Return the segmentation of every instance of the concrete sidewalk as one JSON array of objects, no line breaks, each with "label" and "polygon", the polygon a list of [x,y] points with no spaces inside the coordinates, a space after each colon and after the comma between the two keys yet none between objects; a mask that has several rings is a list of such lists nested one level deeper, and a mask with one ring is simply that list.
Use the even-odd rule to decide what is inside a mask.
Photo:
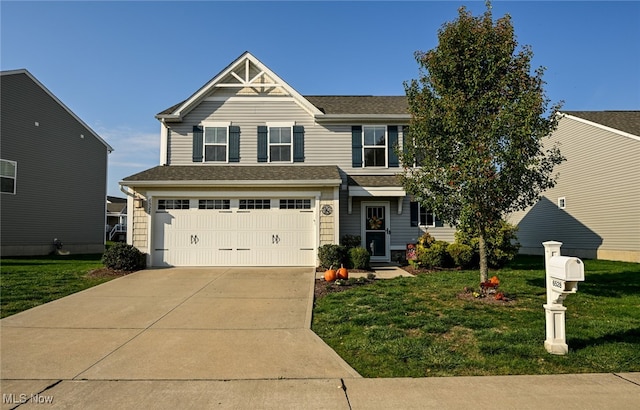
[{"label": "concrete sidewalk", "polygon": [[[640,397],[640,373],[620,374],[435,378],[413,379],[363,379],[317,336],[310,329],[313,300],[314,275],[312,268],[191,268],[142,271],[0,320],[2,409],[44,408],[123,409],[146,407],[157,409],[194,408],[305,408],[347,409],[430,408],[536,408],[556,406],[566,408],[637,408]],[[394,277],[407,272],[382,266],[376,273],[378,278]]]}]

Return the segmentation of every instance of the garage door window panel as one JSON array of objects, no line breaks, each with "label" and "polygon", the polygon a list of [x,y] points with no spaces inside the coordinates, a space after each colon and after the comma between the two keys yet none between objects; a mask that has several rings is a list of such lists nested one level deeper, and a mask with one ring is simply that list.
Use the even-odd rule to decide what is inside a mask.
[{"label": "garage door window panel", "polygon": [[189,199],[159,199],[158,202],[157,210],[160,211],[168,210],[172,210],[189,209]]},{"label": "garage door window panel", "polygon": [[305,210],[311,209],[311,199],[281,199],[279,208],[282,209],[307,209]]},{"label": "garage door window panel", "polygon": [[205,210],[209,209],[216,210],[230,210],[230,199],[222,199],[204,200],[200,199],[198,202],[198,209]]},{"label": "garage door window panel", "polygon": [[239,209],[244,210],[265,210],[271,208],[270,199],[241,199],[239,203]]}]

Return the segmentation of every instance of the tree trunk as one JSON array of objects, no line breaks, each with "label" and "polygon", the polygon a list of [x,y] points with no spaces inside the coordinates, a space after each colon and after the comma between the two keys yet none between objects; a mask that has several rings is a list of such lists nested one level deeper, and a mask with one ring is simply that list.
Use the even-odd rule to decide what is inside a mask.
[{"label": "tree trunk", "polygon": [[480,278],[481,282],[486,282],[488,279],[488,264],[486,244],[485,239],[485,235],[481,231],[479,238],[479,246],[480,268]]}]

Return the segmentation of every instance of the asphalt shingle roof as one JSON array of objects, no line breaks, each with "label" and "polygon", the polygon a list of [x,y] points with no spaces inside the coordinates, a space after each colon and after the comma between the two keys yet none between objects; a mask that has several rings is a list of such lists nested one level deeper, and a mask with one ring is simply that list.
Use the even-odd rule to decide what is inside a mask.
[{"label": "asphalt shingle roof", "polygon": [[124,178],[123,181],[131,182],[150,181],[289,181],[328,180],[341,180],[337,166],[300,166],[296,165],[286,166],[233,166],[227,165],[223,166],[207,165],[205,166],[158,166]]},{"label": "asphalt shingle roof", "polygon": [[408,104],[406,96],[305,96],[305,98],[325,114],[408,114]]},{"label": "asphalt shingle roof", "polygon": [[561,111],[564,113],[586,120],[638,136],[640,136],[640,111]]},{"label": "asphalt shingle roof", "polygon": [[348,179],[348,185],[351,186],[376,187],[391,187],[402,186],[402,185],[397,175],[351,175]]},{"label": "asphalt shingle roof", "polygon": [[[408,104],[406,96],[304,96],[307,100],[325,114],[399,114],[401,115],[408,114]],[[171,114],[181,105],[186,101],[183,101],[173,106],[168,108],[157,114],[158,116]]]}]

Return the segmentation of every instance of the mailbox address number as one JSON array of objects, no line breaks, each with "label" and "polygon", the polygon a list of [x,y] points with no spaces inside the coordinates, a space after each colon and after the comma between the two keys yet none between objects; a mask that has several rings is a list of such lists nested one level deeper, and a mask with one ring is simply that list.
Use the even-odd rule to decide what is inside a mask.
[{"label": "mailbox address number", "polygon": [[553,287],[563,289],[563,285],[561,281],[556,280],[552,280],[552,285]]}]

